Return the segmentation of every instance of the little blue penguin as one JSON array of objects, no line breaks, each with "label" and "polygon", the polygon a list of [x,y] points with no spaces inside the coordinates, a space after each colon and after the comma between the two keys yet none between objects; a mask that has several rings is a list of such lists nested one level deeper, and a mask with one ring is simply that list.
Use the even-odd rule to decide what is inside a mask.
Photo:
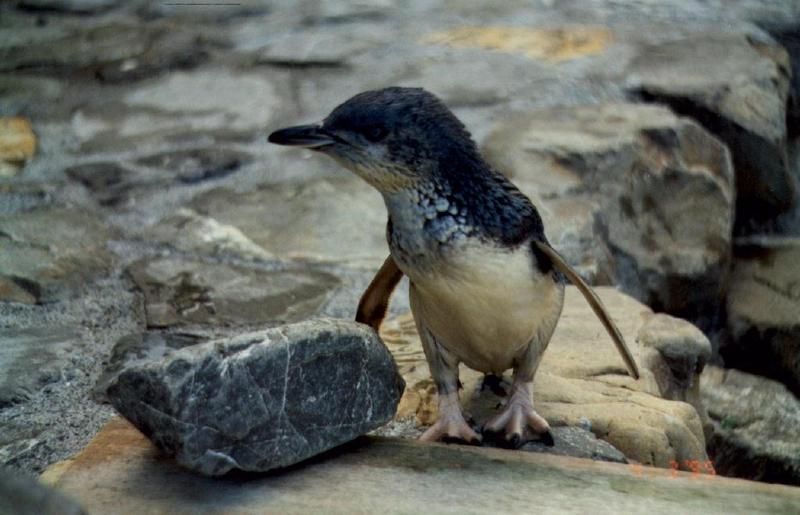
[{"label": "little blue penguin", "polygon": [[[632,377],[639,378],[637,366],[619,331],[596,295],[548,243],[540,215],[530,200],[506,177],[491,167],[482,157],[469,132],[440,99],[421,88],[393,87],[360,93],[335,108],[321,124],[290,127],[273,132],[268,139],[275,144],[303,147],[326,154],[373,186],[382,194],[388,213],[386,234],[391,253],[362,297],[356,319],[378,329],[393,289],[404,274],[409,278],[410,305],[438,395],[438,419],[419,439],[480,443],[482,436],[514,448],[535,437],[553,445],[548,422],[533,409],[533,379],[562,311],[566,277],[580,289],[614,341]],[[458,400],[458,364],[496,377],[513,368],[513,380],[506,405],[499,415],[485,423],[480,434],[467,423]]]}]

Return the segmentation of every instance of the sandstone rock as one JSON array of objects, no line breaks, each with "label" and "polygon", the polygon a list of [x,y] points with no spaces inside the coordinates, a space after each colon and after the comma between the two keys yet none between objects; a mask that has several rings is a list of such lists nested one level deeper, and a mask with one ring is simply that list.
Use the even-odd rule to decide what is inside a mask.
[{"label": "sandstone rock", "polygon": [[696,318],[712,315],[726,288],[733,217],[733,172],[727,150],[717,140],[692,120],[675,116],[665,108],[633,104],[606,104],[596,106],[562,107],[520,113],[499,121],[482,147],[488,159],[518,185],[541,209],[548,235],[553,245],[596,284],[619,284],[623,290],[656,309]]},{"label": "sandstone rock", "polygon": [[[630,460],[659,467],[680,467],[688,470],[691,463],[707,461],[702,423],[695,409],[687,403],[663,399],[654,373],[643,359],[648,351],[635,338],[652,313],[647,307],[610,288],[597,288],[598,293],[623,333],[641,368],[642,377],[638,382],[628,377],[622,362],[609,338],[580,294],[571,285],[568,289],[563,314],[535,378],[534,403],[538,411],[553,426],[589,427],[596,436],[617,448]],[[398,419],[413,418],[418,425],[430,425],[436,418],[435,391],[411,314],[387,320],[382,329],[382,338],[394,355],[407,386],[397,413]],[[482,387],[482,374],[461,366],[461,399],[466,411],[480,424],[498,412],[505,399]],[[696,344],[687,340],[683,344],[693,348]]]},{"label": "sandstone rock", "polygon": [[42,209],[0,217],[0,240],[4,248],[0,255],[0,301],[22,302],[27,304],[51,302],[64,293],[81,287],[92,279],[109,271],[113,258],[106,248],[107,239],[113,234],[100,219],[82,210],[62,208]]},{"label": "sandstone rock", "polygon": [[0,467],[0,513],[5,513],[19,515],[83,515],[87,513],[79,504],[50,487],[25,474],[21,474],[17,471]]},{"label": "sandstone rock", "polygon": [[667,399],[687,402],[695,407],[702,421],[706,424],[708,419],[699,391],[699,381],[700,375],[711,356],[711,344],[706,336],[698,329],[686,321],[663,314],[655,314],[646,320],[637,335],[637,342],[647,351],[643,352],[642,360],[653,373],[659,386],[661,397]]},{"label": "sandstone rock", "polygon": [[340,282],[336,277],[328,273],[309,270],[282,270],[270,271],[172,258],[157,258],[135,262],[129,269],[132,279],[144,293],[148,328],[195,324],[219,325],[276,323],[302,320],[316,313]]},{"label": "sandstone rock", "polygon": [[358,178],[346,177],[297,183],[283,183],[261,187],[257,190],[239,193],[226,189],[213,190],[194,199],[190,204],[193,209],[222,223],[235,227],[256,244],[281,258],[336,262],[374,267],[379,266],[388,254],[385,233],[386,210],[379,194]]},{"label": "sandstone rock", "polygon": [[74,373],[75,364],[70,360],[82,341],[81,334],[77,329],[68,327],[42,327],[23,329],[0,329],[0,409],[17,402],[23,401],[49,383],[57,380],[64,374]]},{"label": "sandstone rock", "polygon": [[694,118],[729,146],[736,171],[737,220],[740,224],[750,218],[765,218],[788,209],[794,203],[795,187],[788,168],[786,142],[786,109],[791,71],[788,54],[776,42],[741,33],[718,33],[710,32],[642,47],[629,66],[628,83],[648,99],[668,104],[677,112]]},{"label": "sandstone rock", "polygon": [[[631,465],[604,463],[565,457],[454,445],[432,444],[389,438],[362,438],[300,466],[269,475],[223,478],[205,478],[196,476],[161,458],[157,449],[128,423],[115,417],[75,459],[53,465],[44,475],[50,484],[79,500],[91,513],[125,512],[177,513],[315,513],[319,512],[480,513],[495,511],[498,506],[511,513],[529,513],[533,505],[541,513],[557,513],[569,509],[583,513],[615,514],[644,512],[662,515],[687,512],[728,514],[792,513],[800,509],[800,494],[796,488]],[[533,498],[532,492],[546,492]]]},{"label": "sandstone rock", "polygon": [[771,377],[785,383],[796,395],[800,393],[800,275],[800,239],[792,238],[765,237],[737,240],[735,248],[735,262],[727,304],[729,339],[720,347],[720,353],[728,366]]},{"label": "sandstone rock", "polygon": [[733,369],[728,370],[710,366],[701,376],[701,393],[713,423],[713,435],[709,441],[709,453],[713,456],[717,473],[762,481],[800,485],[800,401],[780,383]]},{"label": "sandstone rock", "polygon": [[383,424],[392,418],[403,390],[403,382],[388,351],[374,332],[365,326],[351,322],[318,319],[192,346],[172,352],[162,360],[125,369],[107,389],[112,405],[182,466],[206,475],[221,475],[231,470],[262,471],[293,464],[342,444]]},{"label": "sandstone rock", "polygon": [[32,158],[36,149],[36,137],[33,132],[29,120],[18,117],[0,117],[0,177],[14,176],[18,171],[22,163]]}]

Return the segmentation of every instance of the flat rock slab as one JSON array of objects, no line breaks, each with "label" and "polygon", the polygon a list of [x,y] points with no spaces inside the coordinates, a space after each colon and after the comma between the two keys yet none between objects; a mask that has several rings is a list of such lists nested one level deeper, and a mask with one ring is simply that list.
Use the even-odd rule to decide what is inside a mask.
[{"label": "flat rock slab", "polygon": [[233,469],[258,472],[291,465],[342,444],[379,427],[392,419],[405,386],[391,356],[374,331],[364,325],[342,320],[321,319],[288,325],[191,346],[170,353],[161,360],[127,368],[108,387],[107,394],[114,407],[181,465],[207,476],[222,475]]},{"label": "flat rock slab", "polygon": [[650,513],[655,514],[696,513],[797,513],[800,508],[800,489],[727,478],[557,456],[442,444],[427,444],[407,440],[366,437],[293,468],[270,474],[231,475],[215,479],[198,477],[165,460],[151,443],[126,421],[116,418],[74,459],[55,464],[43,474],[43,480],[81,503],[89,513],[342,513],[493,513],[501,507],[506,513]]}]

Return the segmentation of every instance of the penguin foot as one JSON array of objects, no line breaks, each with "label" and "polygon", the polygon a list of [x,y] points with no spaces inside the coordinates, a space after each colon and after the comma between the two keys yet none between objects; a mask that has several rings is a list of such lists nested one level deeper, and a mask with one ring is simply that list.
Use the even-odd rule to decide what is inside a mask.
[{"label": "penguin foot", "polygon": [[469,426],[462,413],[456,392],[443,395],[440,395],[439,402],[439,414],[436,422],[423,433],[419,438],[420,441],[442,441],[446,443],[465,443],[471,445],[480,445],[481,441],[480,435]]},{"label": "penguin foot", "polygon": [[531,388],[525,385],[521,388],[514,388],[510,399],[505,409],[498,415],[484,425],[482,432],[486,439],[501,447],[512,448],[518,448],[530,441],[537,440],[544,442],[548,446],[554,446],[554,440],[549,430],[550,426],[545,419],[534,410],[531,399]]}]

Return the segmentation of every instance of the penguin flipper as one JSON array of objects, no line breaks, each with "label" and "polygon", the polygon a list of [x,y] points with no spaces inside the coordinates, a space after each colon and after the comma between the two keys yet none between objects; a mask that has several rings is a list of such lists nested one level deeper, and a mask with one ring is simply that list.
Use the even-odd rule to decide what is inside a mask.
[{"label": "penguin flipper", "polygon": [[599,298],[593,290],[557,252],[545,242],[535,240],[534,245],[550,260],[554,267],[566,276],[580,291],[611,337],[627,368],[630,375],[635,379],[639,379],[640,375],[638,367],[631,352],[625,342],[621,333],[613,321]]},{"label": "penguin flipper", "polygon": [[391,255],[386,258],[383,264],[362,295],[358,305],[355,321],[369,325],[377,332],[385,316],[391,295],[393,291],[403,276],[403,272],[398,268]]}]

